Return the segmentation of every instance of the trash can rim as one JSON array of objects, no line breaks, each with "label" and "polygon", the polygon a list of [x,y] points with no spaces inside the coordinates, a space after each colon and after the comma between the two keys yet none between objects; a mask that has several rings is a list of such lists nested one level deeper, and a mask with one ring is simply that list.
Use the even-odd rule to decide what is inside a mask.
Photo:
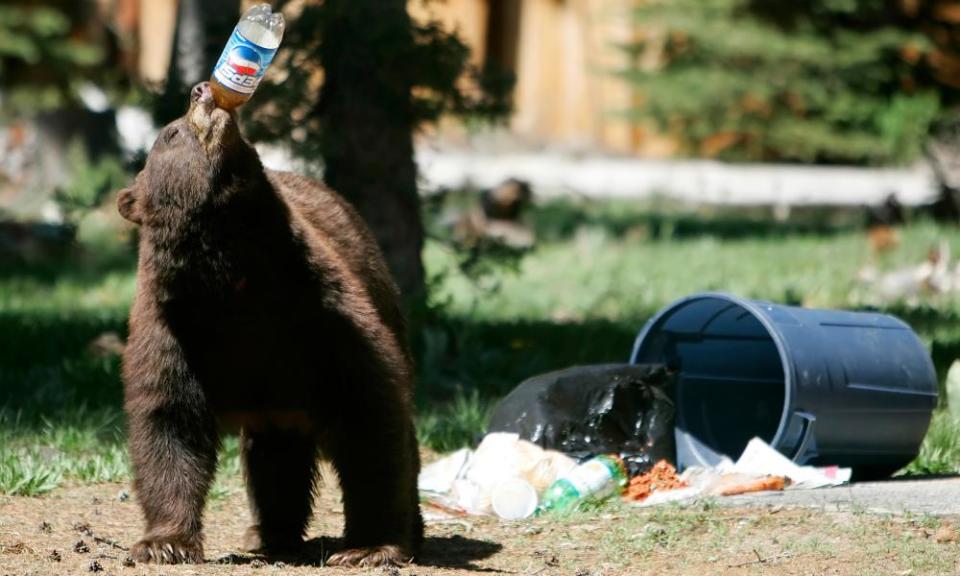
[{"label": "trash can rim", "polygon": [[[779,330],[766,314],[760,308],[765,302],[753,301],[724,292],[701,292],[676,300],[659,311],[644,325],[635,340],[629,362],[635,365],[643,342],[655,327],[679,309],[695,301],[711,299],[722,300],[741,307],[759,321],[773,341],[778,351],[784,376],[784,398],[779,425],[776,433],[768,443],[773,446],[779,445],[788,428],[793,401],[793,386],[794,380],[793,363]],[[740,455],[726,455],[735,458]],[[775,303],[767,303],[772,307]]]}]

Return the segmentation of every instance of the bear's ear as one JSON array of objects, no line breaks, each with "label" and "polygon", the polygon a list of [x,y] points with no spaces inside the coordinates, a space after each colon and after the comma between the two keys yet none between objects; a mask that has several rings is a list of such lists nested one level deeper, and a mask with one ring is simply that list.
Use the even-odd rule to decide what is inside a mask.
[{"label": "bear's ear", "polygon": [[137,225],[143,224],[143,200],[141,197],[146,187],[146,175],[141,171],[133,181],[131,185],[117,193],[117,209],[123,217]]},{"label": "bear's ear", "polygon": [[135,182],[128,187],[121,190],[118,194],[117,204],[120,215],[127,220],[138,225],[142,224],[141,204],[140,199],[143,181],[141,172],[136,178]]}]

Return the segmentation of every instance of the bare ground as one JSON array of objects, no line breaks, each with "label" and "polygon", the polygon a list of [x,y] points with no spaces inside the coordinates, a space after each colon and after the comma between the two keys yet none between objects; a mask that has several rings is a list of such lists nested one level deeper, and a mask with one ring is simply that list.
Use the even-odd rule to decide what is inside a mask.
[{"label": "bare ground", "polygon": [[362,574],[421,575],[489,573],[534,575],[681,574],[891,574],[903,576],[960,573],[960,535],[953,524],[960,526],[960,517],[934,517],[926,515],[881,515],[862,512],[829,512],[777,506],[730,508],[700,504],[685,508],[637,509],[618,504],[561,519],[538,519],[515,524],[482,517],[428,524],[426,545],[416,564],[395,569],[351,570],[323,566],[322,559],[337,546],[343,518],[337,490],[328,488],[318,500],[308,553],[302,558],[268,559],[238,553],[237,548],[249,519],[240,487],[209,505],[206,513],[207,561],[204,565],[170,566],[125,565],[126,550],[138,537],[142,518],[134,498],[119,498],[129,487],[120,483],[65,487],[43,497],[0,497],[0,576],[81,574],[132,575],[136,574],[217,576],[223,574]]}]

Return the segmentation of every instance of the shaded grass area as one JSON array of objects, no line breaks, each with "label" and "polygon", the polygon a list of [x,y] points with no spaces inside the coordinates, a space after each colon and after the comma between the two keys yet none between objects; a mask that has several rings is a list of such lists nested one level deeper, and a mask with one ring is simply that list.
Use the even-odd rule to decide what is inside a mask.
[{"label": "shaded grass area", "polygon": [[[420,442],[434,450],[447,451],[473,442],[480,436],[494,402],[526,377],[574,364],[626,361],[635,335],[649,317],[672,300],[702,290],[722,290],[753,298],[823,307],[867,308],[877,304],[855,278],[857,269],[872,261],[855,215],[830,216],[814,212],[785,225],[762,214],[661,213],[623,203],[578,205],[554,203],[536,209],[530,218],[540,241],[536,248],[508,266],[492,262],[480,277],[463,275],[456,264],[457,255],[441,242],[428,242],[425,258],[431,278],[431,312],[422,332],[421,380],[417,393]],[[4,268],[0,278],[0,492],[37,494],[65,481],[94,482],[127,477],[118,357],[91,344],[104,333],[125,337],[127,309],[134,290],[133,257],[111,248],[104,263],[88,256],[55,266]],[[911,307],[900,305],[885,308],[912,324],[930,348],[941,377],[960,354],[960,298],[940,298]],[[937,414],[920,457],[907,471],[915,473],[956,471],[960,462],[960,428],[942,412]],[[930,247],[943,237],[960,251],[960,232],[920,223],[903,230],[901,248],[872,263],[884,269],[920,262]],[[223,477],[236,476],[239,466],[235,441],[229,438],[223,452]],[[213,496],[229,493],[229,483],[219,482]]]},{"label": "shaded grass area", "polygon": [[111,266],[110,270],[86,267],[79,261],[64,262],[59,274],[53,274],[49,263],[21,267],[16,275],[8,269],[0,277],[0,452],[0,491],[12,494],[40,494],[66,481],[91,482],[116,481],[129,476],[125,446],[118,356],[95,349],[94,340],[106,333],[125,338],[127,309],[133,292],[132,258],[128,257],[125,266]]}]

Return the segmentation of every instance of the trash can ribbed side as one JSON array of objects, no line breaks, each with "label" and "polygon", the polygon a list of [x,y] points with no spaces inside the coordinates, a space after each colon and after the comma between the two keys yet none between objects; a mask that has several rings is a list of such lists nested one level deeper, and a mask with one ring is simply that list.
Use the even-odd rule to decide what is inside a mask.
[{"label": "trash can ribbed side", "polygon": [[937,378],[928,350],[908,325],[893,316],[874,313],[807,309],[748,300],[725,294],[701,293],[675,302],[652,318],[636,338],[631,363],[661,362],[678,371],[676,436],[679,466],[714,463],[721,453],[735,460],[751,437],[758,436],[798,463],[832,464],[867,469],[896,469],[916,457],[937,401]]}]

